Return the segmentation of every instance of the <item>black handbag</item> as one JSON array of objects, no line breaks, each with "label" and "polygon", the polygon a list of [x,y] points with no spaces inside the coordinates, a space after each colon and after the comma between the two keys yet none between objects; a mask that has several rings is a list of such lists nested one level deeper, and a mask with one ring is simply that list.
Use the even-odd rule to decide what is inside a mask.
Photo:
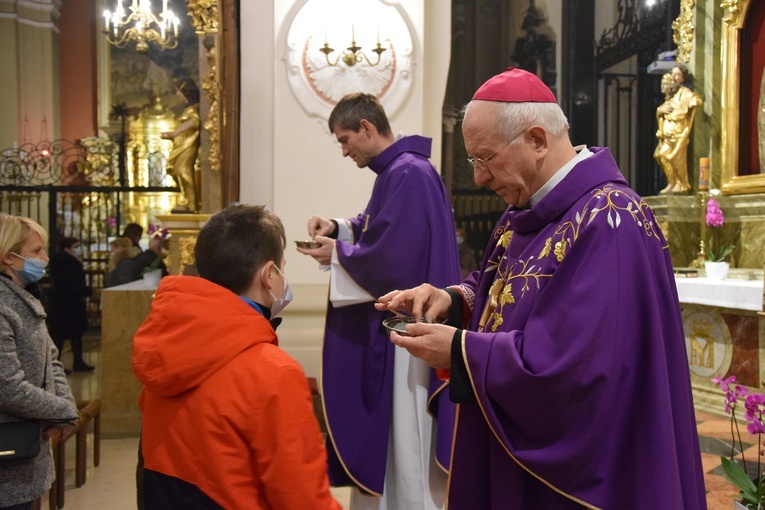
[{"label": "black handbag", "polygon": [[40,452],[41,423],[37,421],[21,421],[21,422],[0,423],[0,462],[9,461],[27,460],[36,457]]},{"label": "black handbag", "polygon": [[[0,462],[27,460],[34,458],[40,453],[40,446],[42,429],[44,422],[57,424],[61,423],[73,425],[77,418],[72,419],[56,420],[30,420],[4,423],[0,423]],[[46,373],[41,387],[44,389],[46,385],[47,373]],[[47,365],[47,354],[46,356],[46,367]]]}]

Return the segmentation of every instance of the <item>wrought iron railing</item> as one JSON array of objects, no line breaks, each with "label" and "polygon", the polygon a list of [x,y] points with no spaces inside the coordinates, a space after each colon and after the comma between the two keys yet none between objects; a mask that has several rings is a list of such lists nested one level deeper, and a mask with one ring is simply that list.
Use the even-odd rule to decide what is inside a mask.
[{"label": "wrought iron railing", "polygon": [[153,198],[178,194],[178,190],[173,179],[167,174],[167,160],[159,145],[132,139],[120,144],[108,138],[91,137],[74,142],[64,140],[24,144],[0,151],[0,211],[30,217],[42,225],[49,234],[49,251],[52,256],[56,251],[60,237],[76,237],[84,248],[83,260],[89,285],[94,290],[88,304],[91,325],[100,325],[99,302],[110,251],[109,240],[120,234],[127,222],[135,221],[133,210],[150,208]]}]

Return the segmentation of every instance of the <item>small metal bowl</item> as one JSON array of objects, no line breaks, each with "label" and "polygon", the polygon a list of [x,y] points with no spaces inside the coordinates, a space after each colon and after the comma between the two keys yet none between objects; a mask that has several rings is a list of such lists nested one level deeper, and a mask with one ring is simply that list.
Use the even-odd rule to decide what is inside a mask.
[{"label": "small metal bowl", "polygon": [[307,240],[305,241],[295,241],[296,244],[298,248],[308,249],[312,249],[319,248],[322,244],[316,241]]},{"label": "small metal bowl", "polygon": [[396,316],[383,320],[382,324],[387,328],[389,332],[394,331],[402,336],[413,336],[406,329],[406,324],[413,324],[419,322],[413,317],[406,317]]}]

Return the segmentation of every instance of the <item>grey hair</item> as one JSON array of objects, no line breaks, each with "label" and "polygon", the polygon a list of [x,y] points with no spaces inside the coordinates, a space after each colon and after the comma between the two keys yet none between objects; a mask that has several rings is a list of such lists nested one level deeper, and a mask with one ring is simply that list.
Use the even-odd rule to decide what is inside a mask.
[{"label": "grey hair", "polygon": [[[565,115],[557,103],[526,102],[516,103],[490,101],[496,117],[496,133],[503,136],[510,146],[520,143],[519,136],[532,126],[538,125],[545,129],[550,136],[557,137],[569,129],[569,124]],[[462,110],[463,117],[465,115],[474,101],[470,101]]]}]

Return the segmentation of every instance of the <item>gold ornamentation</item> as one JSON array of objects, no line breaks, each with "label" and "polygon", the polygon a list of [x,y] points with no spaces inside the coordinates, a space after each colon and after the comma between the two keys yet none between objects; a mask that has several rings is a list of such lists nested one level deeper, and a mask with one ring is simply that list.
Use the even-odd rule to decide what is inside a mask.
[{"label": "gold ornamentation", "polygon": [[498,277],[494,282],[489,292],[489,298],[487,301],[486,305],[479,322],[479,332],[483,331],[483,329],[488,321],[489,317],[494,313],[498,305],[498,297],[504,286],[504,278]]},{"label": "gold ornamentation", "polygon": [[205,91],[209,106],[209,113],[203,124],[204,128],[208,132],[209,138],[208,161],[211,172],[219,172],[221,168],[220,129],[220,102],[221,88],[218,72],[218,63],[216,41],[214,36],[207,36],[203,43],[204,48],[209,67],[209,71],[202,79],[202,87]]},{"label": "gold ornamentation", "polygon": [[502,291],[500,295],[500,302],[502,305],[509,304],[515,304],[515,299],[512,293],[512,284],[508,284]]},{"label": "gold ornamentation", "polygon": [[554,252],[559,263],[560,262],[561,262],[565,256],[566,250],[566,242],[563,240],[556,242]]},{"label": "gold ornamentation", "polygon": [[[739,5],[740,1],[738,0],[723,0],[721,6],[724,10],[728,10],[729,18],[737,18],[741,11],[741,9]],[[743,0],[748,3],[749,0]]]},{"label": "gold ornamentation", "polygon": [[500,237],[498,241],[497,246],[501,246],[506,249],[509,245],[512,238],[513,232],[514,231],[508,230],[507,231],[503,233]]},{"label": "gold ornamentation", "polygon": [[[488,260],[486,272],[496,269],[497,273],[488,294],[488,298],[479,322],[479,332],[483,331],[488,325],[493,332],[501,325],[504,305],[515,305],[532,286],[540,289],[542,278],[552,278],[553,274],[550,263],[545,267],[542,260],[550,255],[550,247],[554,245],[554,254],[559,264],[578,238],[582,227],[605,215],[605,222],[613,229],[618,229],[622,223],[623,217],[632,219],[647,237],[659,239],[657,227],[646,215],[647,203],[624,194],[621,189],[614,189],[612,185],[607,185],[602,188],[594,190],[590,198],[580,211],[575,214],[574,219],[560,224],[555,228],[554,235],[545,241],[545,245],[537,259],[532,256],[527,259],[519,259],[510,265],[506,254],[512,235],[510,223],[498,228],[494,236],[499,238],[496,246],[506,249],[497,258]],[[514,289],[512,283],[515,279],[520,285],[516,284]],[[665,243],[661,248],[667,248]]]},{"label": "gold ornamentation", "polygon": [[191,24],[194,28],[196,33],[201,35],[204,34],[218,33],[220,24],[219,19],[218,3],[217,0],[188,0],[187,4],[188,14]]},{"label": "gold ornamentation", "polygon": [[545,242],[545,244],[538,257],[538,259],[542,259],[548,256],[551,250],[552,240],[552,238],[548,238]]},{"label": "gold ornamentation", "polygon": [[747,175],[747,168],[740,172],[739,150],[740,120],[740,92],[741,70],[748,64],[740,61],[742,38],[741,34],[748,6],[753,0],[725,0],[721,5],[725,10],[722,39],[722,93],[720,111],[722,112],[721,145],[722,190],[726,193],[758,193],[765,192],[765,174],[761,173]]},{"label": "gold ornamentation", "polygon": [[112,141],[106,138],[92,137],[81,138],[80,143],[86,150],[85,160],[77,163],[78,174],[83,175],[91,184],[103,186],[113,186],[115,183],[112,161],[114,155],[117,150],[117,145]]},{"label": "gold ornamentation", "polygon": [[684,63],[689,63],[690,54],[693,44],[694,33],[693,16],[693,9],[695,4],[695,0],[682,0],[679,17],[673,21],[672,26],[674,31],[673,40],[677,47],[677,61]]},{"label": "gold ornamentation", "polygon": [[179,270],[182,272],[187,265],[195,265],[194,249],[197,240],[196,236],[184,236],[179,239]]}]

